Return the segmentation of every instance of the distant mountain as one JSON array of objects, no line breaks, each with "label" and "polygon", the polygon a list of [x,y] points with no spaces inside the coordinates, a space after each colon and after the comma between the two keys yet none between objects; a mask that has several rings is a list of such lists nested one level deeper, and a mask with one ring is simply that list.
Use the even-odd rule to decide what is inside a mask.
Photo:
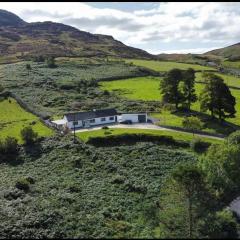
[{"label": "distant mountain", "polygon": [[25,23],[21,18],[14,14],[5,10],[1,10],[0,8],[0,26],[19,26]]},{"label": "distant mountain", "polygon": [[213,50],[208,52],[204,53],[204,55],[213,55],[229,59],[230,60],[240,60],[240,43],[239,43],[226,47],[222,48]]},{"label": "distant mountain", "polygon": [[69,56],[107,56],[120,57],[143,58],[150,59],[154,57],[154,56],[143,50],[128,46],[119,41],[115,40],[112,36],[97,34],[92,34],[64,24],[51,22],[42,22],[28,23],[24,21],[16,15],[4,10],[0,10],[0,51],[1,57],[6,57],[9,59],[26,59],[33,56],[40,55]]}]

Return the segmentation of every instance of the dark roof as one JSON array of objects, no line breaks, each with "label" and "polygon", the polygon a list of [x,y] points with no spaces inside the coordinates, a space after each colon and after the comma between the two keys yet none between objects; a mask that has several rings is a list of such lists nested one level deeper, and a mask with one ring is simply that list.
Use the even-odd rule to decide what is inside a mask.
[{"label": "dark roof", "polygon": [[96,118],[111,116],[117,115],[117,111],[114,109],[101,109],[103,110],[99,110],[84,112],[71,113],[65,114],[67,121],[74,121],[91,119]]}]

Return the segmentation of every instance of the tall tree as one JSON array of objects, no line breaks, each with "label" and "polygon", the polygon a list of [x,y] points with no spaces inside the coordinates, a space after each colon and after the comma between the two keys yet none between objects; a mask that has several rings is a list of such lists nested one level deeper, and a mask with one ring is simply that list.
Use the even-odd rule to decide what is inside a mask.
[{"label": "tall tree", "polygon": [[214,117],[214,115],[218,115],[219,119],[221,120],[227,117],[233,117],[236,112],[235,107],[236,101],[234,95],[233,97],[229,88],[224,82],[224,81],[221,77],[216,75],[212,73],[206,73],[208,74],[204,74],[205,86],[200,95],[200,105],[201,111],[205,111],[209,110],[211,113],[212,117]]},{"label": "tall tree", "polygon": [[176,167],[171,175],[163,184],[160,200],[160,228],[163,233],[162,237],[173,238],[194,238],[203,237],[199,231],[200,225],[204,222],[207,215],[211,212],[215,210],[216,202],[212,195],[207,188],[204,181],[204,176],[201,170],[197,166],[192,163],[182,163]]},{"label": "tall tree", "polygon": [[182,71],[179,69],[171,69],[167,74],[161,81],[160,84],[161,93],[163,94],[163,101],[169,103],[175,104],[176,108],[177,109],[178,109],[178,105],[183,101],[183,95],[181,91],[180,90],[179,84],[182,78]]},{"label": "tall tree", "polygon": [[185,101],[186,101],[188,110],[190,110],[191,104],[192,103],[196,102],[197,98],[197,94],[196,96],[194,85],[195,85],[195,73],[194,69],[190,68],[183,72],[183,93]]}]

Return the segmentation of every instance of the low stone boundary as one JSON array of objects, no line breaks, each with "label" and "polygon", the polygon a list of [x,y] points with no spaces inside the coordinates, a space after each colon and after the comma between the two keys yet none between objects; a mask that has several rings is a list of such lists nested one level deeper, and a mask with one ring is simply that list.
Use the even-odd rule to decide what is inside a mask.
[{"label": "low stone boundary", "polygon": [[20,98],[16,95],[13,93],[9,91],[6,91],[2,93],[1,92],[0,96],[5,97],[10,97],[14,98],[21,107],[28,112],[33,113],[31,114],[36,115],[43,124],[53,129],[54,130],[58,130],[51,121],[46,118],[50,118],[48,116],[44,116],[41,114],[35,111],[31,108],[24,102],[23,102],[21,98]]}]

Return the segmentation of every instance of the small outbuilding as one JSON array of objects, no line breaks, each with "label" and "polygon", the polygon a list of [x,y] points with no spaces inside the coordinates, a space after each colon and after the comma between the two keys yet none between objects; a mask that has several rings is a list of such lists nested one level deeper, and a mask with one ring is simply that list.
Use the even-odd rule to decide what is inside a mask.
[{"label": "small outbuilding", "polygon": [[147,113],[123,113],[118,115],[118,122],[131,121],[133,123],[147,123]]}]

